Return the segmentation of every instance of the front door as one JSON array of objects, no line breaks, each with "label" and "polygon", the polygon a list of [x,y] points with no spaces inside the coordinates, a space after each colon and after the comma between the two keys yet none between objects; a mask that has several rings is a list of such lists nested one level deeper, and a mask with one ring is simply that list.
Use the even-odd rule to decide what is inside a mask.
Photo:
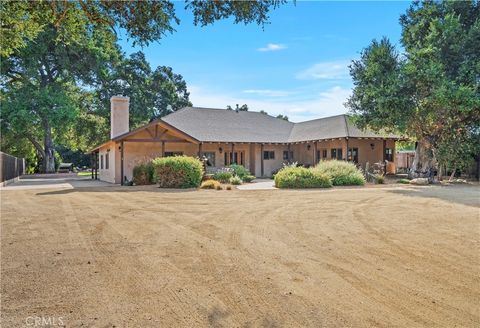
[{"label": "front door", "polygon": [[358,148],[349,148],[348,153],[347,160],[349,161],[353,161],[354,163],[358,163]]}]

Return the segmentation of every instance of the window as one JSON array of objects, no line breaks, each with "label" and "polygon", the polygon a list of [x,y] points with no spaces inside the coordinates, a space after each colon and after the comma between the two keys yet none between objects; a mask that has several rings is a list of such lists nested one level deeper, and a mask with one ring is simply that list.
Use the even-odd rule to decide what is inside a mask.
[{"label": "window", "polygon": [[108,151],[105,155],[105,169],[108,170],[109,168],[109,155]]},{"label": "window", "polygon": [[100,169],[103,169],[103,155],[100,155]]},{"label": "window", "polygon": [[236,164],[244,165],[244,152],[242,151],[238,152],[225,152],[224,155],[224,165],[229,166],[227,165]]},{"label": "window", "polygon": [[356,163],[358,163],[358,148],[349,148],[348,150],[347,159],[348,161],[352,161]]},{"label": "window", "polygon": [[275,159],[275,152],[273,151],[264,151],[263,154],[263,159],[266,160],[271,160]]},{"label": "window", "polygon": [[215,152],[204,152],[203,154],[202,152],[202,157],[206,159],[206,166],[210,167],[214,167],[216,162],[215,161]]},{"label": "window", "polygon": [[168,157],[179,156],[183,155],[183,152],[179,152],[172,151],[168,152],[164,152],[164,157]]},{"label": "window", "polygon": [[385,160],[392,162],[393,162],[393,149],[391,148],[385,148]]},{"label": "window", "polygon": [[283,160],[290,161],[288,160],[293,160],[293,151],[283,151]]},{"label": "window", "polygon": [[341,160],[342,158],[342,149],[340,148],[336,148],[338,149],[331,149],[331,157],[332,159],[336,159]]},{"label": "window", "polygon": [[322,158],[325,159],[327,158],[327,152],[328,154],[327,149],[323,149],[322,152]]}]

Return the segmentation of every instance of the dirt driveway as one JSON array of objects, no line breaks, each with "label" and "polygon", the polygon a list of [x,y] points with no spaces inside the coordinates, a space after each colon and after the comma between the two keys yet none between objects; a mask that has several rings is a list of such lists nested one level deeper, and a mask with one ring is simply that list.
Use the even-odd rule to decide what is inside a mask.
[{"label": "dirt driveway", "polygon": [[339,189],[315,191],[208,191],[162,192],[156,188],[111,187],[1,191],[1,304],[2,327],[28,327],[34,318],[48,318],[56,325],[64,324],[68,327],[381,327],[480,327],[480,251],[479,186],[454,186],[450,187],[405,187],[386,189]]}]

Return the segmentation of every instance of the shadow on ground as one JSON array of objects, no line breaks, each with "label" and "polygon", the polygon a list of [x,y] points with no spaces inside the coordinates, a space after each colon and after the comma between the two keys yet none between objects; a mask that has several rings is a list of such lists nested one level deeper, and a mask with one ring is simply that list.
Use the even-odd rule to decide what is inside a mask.
[{"label": "shadow on ground", "polygon": [[71,194],[81,192],[86,192],[93,193],[98,192],[102,193],[107,192],[141,192],[139,191],[145,192],[145,191],[149,192],[172,193],[184,193],[197,191],[197,189],[164,189],[160,188],[155,185],[143,186],[124,186],[124,187],[112,185],[107,187],[77,187],[68,189],[64,189],[42,192],[36,194],[40,196],[53,195],[58,195]]},{"label": "shadow on ground", "polygon": [[476,207],[480,207],[480,187],[477,185],[456,185],[440,186],[436,185],[434,186],[430,186],[396,189],[387,190],[392,193],[410,197],[417,197],[434,198],[457,204],[461,204]]}]

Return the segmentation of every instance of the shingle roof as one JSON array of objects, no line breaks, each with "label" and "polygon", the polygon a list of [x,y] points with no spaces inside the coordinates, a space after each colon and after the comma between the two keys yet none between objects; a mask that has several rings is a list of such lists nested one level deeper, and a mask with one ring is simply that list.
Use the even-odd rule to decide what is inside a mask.
[{"label": "shingle roof", "polygon": [[367,137],[398,138],[398,136],[390,135],[383,135],[369,131],[364,131],[355,126],[349,116],[344,114],[297,123],[293,123],[258,112],[242,111],[237,112],[233,110],[192,107],[187,107],[161,118],[161,120],[184,132],[202,142],[250,142],[281,143],[307,141],[346,137]]},{"label": "shingle roof", "polygon": [[240,111],[221,109],[215,109],[192,107],[187,107],[161,118],[161,120],[171,125],[197,139],[204,142],[260,142],[283,143],[287,141],[294,124],[290,122],[257,112]]}]

